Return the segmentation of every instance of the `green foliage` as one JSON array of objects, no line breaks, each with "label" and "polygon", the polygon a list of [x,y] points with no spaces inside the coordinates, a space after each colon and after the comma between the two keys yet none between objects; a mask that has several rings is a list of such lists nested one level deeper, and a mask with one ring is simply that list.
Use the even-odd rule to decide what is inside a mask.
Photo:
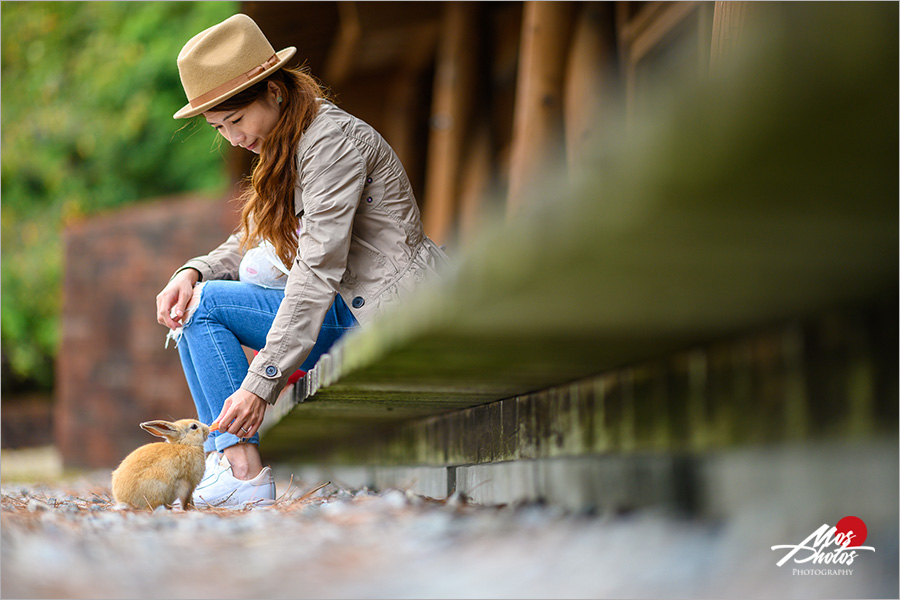
[{"label": "green foliage", "polygon": [[191,36],[239,11],[238,2],[2,2],[2,28],[2,342],[4,385],[26,382],[47,389],[52,385],[52,363],[58,340],[62,264],[60,232],[67,221],[141,200],[186,191],[216,191],[224,189],[226,178],[222,156],[215,149],[213,132],[199,131],[195,124],[172,120],[172,114],[186,103],[175,61],[180,48]]}]

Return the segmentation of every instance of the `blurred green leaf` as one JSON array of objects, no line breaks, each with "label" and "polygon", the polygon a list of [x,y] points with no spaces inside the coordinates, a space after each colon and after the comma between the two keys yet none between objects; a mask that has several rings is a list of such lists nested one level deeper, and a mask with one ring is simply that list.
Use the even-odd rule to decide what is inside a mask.
[{"label": "blurred green leaf", "polygon": [[2,86],[2,277],[2,339],[4,388],[28,386],[51,389],[53,381],[53,360],[56,353],[61,290],[61,230],[67,220],[161,196],[188,191],[223,191],[227,178],[221,153],[213,151],[213,133],[173,120],[171,115],[186,103],[176,67],[176,55],[191,36],[239,11],[238,2],[2,2],[0,13]]}]

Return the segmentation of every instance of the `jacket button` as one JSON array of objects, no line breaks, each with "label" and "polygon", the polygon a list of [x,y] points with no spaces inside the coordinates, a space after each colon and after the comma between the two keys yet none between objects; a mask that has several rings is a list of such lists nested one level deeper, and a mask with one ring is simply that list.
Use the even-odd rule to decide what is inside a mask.
[{"label": "jacket button", "polygon": [[367,197],[366,201],[369,203],[371,203],[373,200],[374,199],[370,196],[371,197]]},{"label": "jacket button", "polygon": [[367,180],[366,180],[368,184],[371,184],[373,180],[371,177],[367,177]]},{"label": "jacket button", "polygon": [[265,371],[266,375],[270,377],[274,377],[277,373],[277,368],[271,365],[266,367]]},{"label": "jacket button", "polygon": [[360,308],[365,304],[365,300],[362,297],[358,296],[354,298],[353,299],[351,303],[354,308]]}]

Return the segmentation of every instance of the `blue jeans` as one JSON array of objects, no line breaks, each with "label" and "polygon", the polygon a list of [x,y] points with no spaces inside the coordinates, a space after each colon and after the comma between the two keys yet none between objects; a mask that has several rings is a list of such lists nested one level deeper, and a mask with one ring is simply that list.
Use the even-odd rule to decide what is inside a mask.
[{"label": "blue jeans", "polygon": [[[236,281],[211,280],[203,283],[199,304],[186,321],[177,346],[188,385],[197,409],[198,419],[209,425],[219,415],[227,398],[239,388],[248,371],[249,364],[242,346],[258,351],[265,345],[266,337],[284,296],[284,290],[264,288],[253,284]],[[300,368],[308,372],[323,354],[347,331],[359,325],[340,295],[336,295],[333,303],[327,314],[313,349]],[[206,451],[221,451],[240,442],[259,444],[258,433],[250,438],[241,438],[225,432],[211,432],[205,446]]]}]

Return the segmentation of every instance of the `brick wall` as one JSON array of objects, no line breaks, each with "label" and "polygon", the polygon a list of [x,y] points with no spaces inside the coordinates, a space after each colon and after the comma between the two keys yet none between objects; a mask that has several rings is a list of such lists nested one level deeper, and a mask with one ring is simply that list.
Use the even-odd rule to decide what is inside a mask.
[{"label": "brick wall", "polygon": [[57,365],[56,404],[54,418],[54,438],[66,466],[96,468],[114,467],[126,454],[139,445],[156,440],[139,428],[139,423],[153,418],[190,418],[196,415],[174,346],[164,349],[166,329],[155,321],[155,297],[177,267],[190,257],[205,253],[223,241],[237,224],[236,204],[227,200],[188,196],[156,200],[85,220],[69,227],[64,233],[65,259],[61,343]]},{"label": "brick wall", "polygon": [[2,421],[0,421],[0,447],[14,449],[49,445],[53,443],[52,436],[52,398],[41,393],[17,395],[11,398],[4,396],[2,408]]}]

